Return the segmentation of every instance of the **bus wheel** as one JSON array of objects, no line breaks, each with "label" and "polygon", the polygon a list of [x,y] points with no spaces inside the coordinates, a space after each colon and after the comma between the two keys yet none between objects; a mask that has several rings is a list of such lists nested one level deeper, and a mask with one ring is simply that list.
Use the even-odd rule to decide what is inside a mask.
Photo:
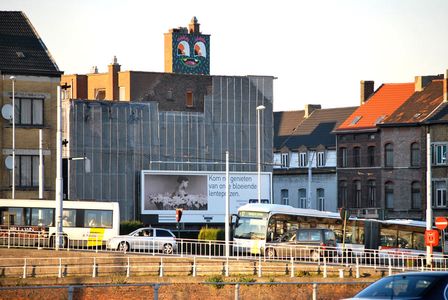
[{"label": "bus wheel", "polygon": [[121,242],[120,242],[117,248],[117,250],[121,251],[126,252],[130,250],[130,246],[129,243],[128,243],[124,241],[123,241]]},{"label": "bus wheel", "polygon": [[274,248],[267,248],[265,251],[265,257],[269,258],[270,259],[275,258],[276,256],[276,252]]}]

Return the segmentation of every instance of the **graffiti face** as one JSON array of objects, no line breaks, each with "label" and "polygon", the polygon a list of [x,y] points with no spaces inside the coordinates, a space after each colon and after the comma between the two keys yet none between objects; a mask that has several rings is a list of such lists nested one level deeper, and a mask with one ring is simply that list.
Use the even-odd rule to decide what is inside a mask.
[{"label": "graffiti face", "polygon": [[174,71],[182,73],[203,74],[209,74],[209,61],[207,57],[208,48],[207,47],[208,41],[208,37],[199,36],[191,35],[180,35],[174,40],[176,52],[176,58],[177,58],[174,62]]}]

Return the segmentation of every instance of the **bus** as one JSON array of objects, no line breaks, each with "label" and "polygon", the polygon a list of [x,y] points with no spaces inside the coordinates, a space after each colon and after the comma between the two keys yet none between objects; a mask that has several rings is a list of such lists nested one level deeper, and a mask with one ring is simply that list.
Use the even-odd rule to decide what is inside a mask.
[{"label": "bus", "polygon": [[425,251],[424,234],[426,227],[426,222],[410,220],[387,220],[365,219],[350,216],[345,225],[345,237],[344,233],[344,223],[339,213],[297,208],[288,205],[268,204],[246,204],[238,209],[233,235],[234,245],[239,252],[249,252],[253,254],[265,254],[259,252],[265,249],[266,243],[284,242],[289,235],[300,228],[326,228],[334,231],[338,242],[338,251],[347,251],[351,254],[360,255],[367,249],[382,250],[389,253],[399,251],[420,253]]},{"label": "bus", "polygon": [[[76,201],[63,201],[62,223],[63,227],[63,244],[69,246],[98,246],[103,245],[112,237],[119,235],[120,219],[118,202]],[[6,235],[16,237],[16,243],[25,241],[34,243],[37,237],[39,243],[46,246],[53,247],[56,233],[55,212],[56,200],[36,200],[0,199],[0,227],[1,231],[0,236],[4,239]]]}]

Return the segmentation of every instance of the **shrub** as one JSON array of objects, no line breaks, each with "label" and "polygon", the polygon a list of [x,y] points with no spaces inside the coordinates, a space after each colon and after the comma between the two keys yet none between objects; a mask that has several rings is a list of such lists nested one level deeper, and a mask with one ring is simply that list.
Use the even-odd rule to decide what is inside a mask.
[{"label": "shrub", "polygon": [[206,279],[205,282],[210,283],[214,283],[213,286],[218,289],[220,289],[224,287],[224,284],[218,284],[224,282],[224,278],[220,275],[215,275],[217,276],[213,276]]},{"label": "shrub", "polygon": [[129,220],[125,221],[122,221],[120,224],[120,234],[127,234],[143,226],[142,222],[137,220]]},{"label": "shrub", "polygon": [[224,240],[225,238],[225,233],[223,229],[216,228],[212,228],[202,227],[200,231],[198,237],[199,240]]}]

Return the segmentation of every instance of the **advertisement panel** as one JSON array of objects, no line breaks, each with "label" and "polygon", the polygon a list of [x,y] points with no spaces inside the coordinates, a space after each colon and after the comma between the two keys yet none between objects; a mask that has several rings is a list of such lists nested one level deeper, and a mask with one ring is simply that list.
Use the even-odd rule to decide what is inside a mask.
[{"label": "advertisement panel", "polygon": [[[176,209],[183,209],[182,222],[193,222],[202,223],[204,222],[223,223],[225,214],[226,184],[226,179],[225,172],[188,172],[166,171],[142,171],[141,176],[142,187],[141,194],[141,214],[155,214],[159,215],[159,222],[175,222]],[[258,199],[258,176],[256,172],[232,172],[229,174],[230,184],[230,214],[237,213],[237,209],[243,205]],[[261,175],[261,198],[263,202],[271,202],[271,173],[264,171]]]}]

